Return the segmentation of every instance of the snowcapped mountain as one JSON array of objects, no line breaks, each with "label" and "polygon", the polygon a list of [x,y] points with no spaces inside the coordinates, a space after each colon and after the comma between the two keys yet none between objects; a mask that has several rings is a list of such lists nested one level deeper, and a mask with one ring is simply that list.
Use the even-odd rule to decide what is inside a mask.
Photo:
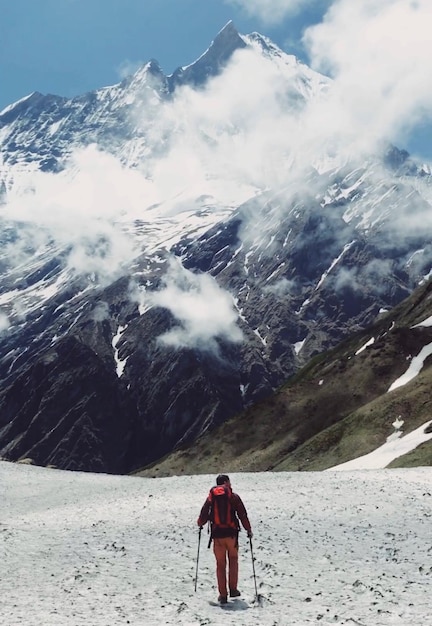
[{"label": "snowcapped mountain", "polygon": [[321,122],[332,96],[332,81],[299,62],[259,34],[240,35],[230,22],[197,61],[167,76],[153,59],[124,82],[72,99],[34,93],[0,112],[1,266],[0,287],[0,454],[7,459],[31,458],[37,464],[96,471],[127,472],[151,462],[268,395],[316,353],[334,345],[346,335],[371,323],[382,309],[396,305],[430,273],[432,258],[430,239],[431,174],[428,166],[414,163],[406,153],[383,143],[365,148],[353,133],[343,134]]}]

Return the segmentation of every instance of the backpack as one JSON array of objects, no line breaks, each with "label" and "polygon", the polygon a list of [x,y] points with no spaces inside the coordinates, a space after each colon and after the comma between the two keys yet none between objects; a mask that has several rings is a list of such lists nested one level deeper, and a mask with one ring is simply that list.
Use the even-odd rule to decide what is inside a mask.
[{"label": "backpack", "polygon": [[231,502],[232,491],[228,485],[217,485],[211,489],[209,495],[211,503],[210,519],[212,527],[231,529],[238,529],[238,522],[236,514]]}]

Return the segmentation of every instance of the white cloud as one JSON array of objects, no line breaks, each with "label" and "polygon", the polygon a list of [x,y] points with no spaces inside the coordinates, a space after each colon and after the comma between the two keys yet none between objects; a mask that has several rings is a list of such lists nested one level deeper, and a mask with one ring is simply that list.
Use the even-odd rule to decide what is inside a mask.
[{"label": "white cloud", "polygon": [[109,308],[109,304],[105,301],[99,301],[95,306],[93,310],[91,315],[92,319],[96,322],[102,322],[105,320],[110,319]]},{"label": "white cloud", "polygon": [[368,285],[374,285],[375,293],[385,293],[387,287],[386,280],[394,271],[393,262],[389,259],[374,259],[364,266],[342,267],[336,266],[335,271],[332,277],[334,281],[333,285],[336,292],[343,291],[350,289],[361,293]]},{"label": "white cloud", "polygon": [[292,293],[295,289],[295,281],[283,277],[278,279],[275,283],[264,288],[264,292],[273,294],[279,298],[283,298]]},{"label": "white cloud", "polygon": [[245,11],[248,15],[258,17],[264,24],[274,24],[285,18],[296,14],[310,6],[321,4],[323,0],[225,0],[225,3],[238,7]]},{"label": "white cloud", "polygon": [[121,63],[119,65],[116,69],[118,76],[122,79],[126,78],[134,74],[144,63],[141,61],[130,61],[128,58]]},{"label": "white cloud", "polygon": [[177,348],[185,347],[218,352],[218,345],[215,339],[219,338],[232,342],[240,342],[243,334],[237,325],[238,316],[235,310],[232,296],[221,288],[211,276],[206,274],[195,274],[183,268],[177,260],[171,260],[165,279],[165,285],[162,291],[145,294],[150,303],[168,309],[180,324],[161,336],[160,340],[167,345],[173,346]]},{"label": "white cloud", "polygon": [[56,246],[59,251],[68,249],[67,264],[71,271],[77,275],[96,274],[101,282],[112,280],[122,273],[135,254],[134,245],[124,228],[124,222],[142,216],[143,207],[152,201],[152,187],[138,172],[123,168],[117,159],[90,146],[73,154],[71,161],[65,171],[59,174],[34,172],[19,180],[8,196],[7,204],[2,207],[2,217],[18,224],[19,240],[9,246],[9,255],[16,265],[45,245]]},{"label": "white cloud", "polygon": [[[215,108],[220,103],[215,89],[225,83],[228,96],[221,109],[234,126],[242,110],[251,121],[250,127],[239,125],[243,132],[240,136],[244,144],[244,159],[236,145],[232,153],[234,163],[237,156],[253,169],[253,156],[261,169],[262,178],[269,174],[279,171],[280,177],[284,166],[292,168],[286,155],[294,155],[299,169],[331,153],[346,158],[375,150],[387,141],[402,147],[407,144],[411,131],[419,124],[432,119],[432,83],[427,76],[427,63],[432,54],[432,38],[429,33],[432,20],[432,3],[428,0],[363,0],[336,0],[327,3],[328,9],[321,23],[307,29],[303,41],[313,68],[334,78],[330,88],[311,100],[303,111],[288,106],[286,77],[277,77],[274,65],[258,62],[256,75],[252,55],[238,53],[225,74],[213,82],[207,94],[214,97]],[[247,0],[243,4],[256,13],[279,16],[285,11],[306,8],[307,3]],[[267,172],[257,157],[259,151],[268,155]],[[256,182],[258,167],[253,175]]]},{"label": "white cloud", "polygon": [[7,315],[2,312],[0,312],[0,333],[8,329],[10,326],[9,317],[8,319]]},{"label": "white cloud", "polygon": [[[307,31],[305,41],[316,69],[333,73],[332,81],[311,72],[304,66],[284,57],[269,58],[253,48],[237,51],[222,74],[212,79],[200,90],[178,89],[173,100],[162,105],[162,114],[152,126],[152,145],[164,146],[163,158],[147,159],[147,174],[152,180],[156,197],[172,197],[171,211],[182,210],[190,195],[209,194],[222,204],[237,204],[253,196],[257,190],[285,186],[291,189],[305,179],[305,171],[312,165],[324,164],[324,170],[331,161],[336,167],[347,158],[368,155],[388,141],[397,145],[429,106],[432,86],[424,77],[424,60],[430,57],[432,42],[423,26],[418,41],[414,42],[417,23],[423,8],[425,22],[432,11],[424,2],[419,7],[406,9],[410,32],[404,39],[403,30],[398,30],[402,3],[394,0],[372,10],[370,0],[362,4],[340,0],[332,5],[323,23]],[[398,48],[395,38],[402,42]]]},{"label": "white cloud", "polygon": [[320,106],[322,113],[322,123],[341,137],[351,137],[358,145],[367,148],[386,138],[397,143],[404,140],[413,126],[426,116],[432,117],[432,81],[428,80],[427,63],[432,54],[432,39],[430,35],[430,25],[432,21],[432,3],[428,0],[363,0],[357,3],[350,0],[335,0],[321,23],[306,30],[304,41],[309,51],[313,67],[333,76],[334,82],[326,105]]},{"label": "white cloud", "polygon": [[[295,64],[283,71],[274,62],[251,49],[236,52],[223,73],[208,82],[205,88],[196,91],[187,87],[177,90],[174,100],[163,106],[162,114],[153,126],[153,144],[165,144],[165,155],[152,163],[147,159],[148,174],[151,178],[158,196],[174,197],[185,189],[211,194],[222,203],[240,202],[255,194],[256,190],[272,185],[279,185],[286,179],[286,165],[302,144],[302,131],[298,124],[298,113],[293,102],[300,97],[297,91],[292,99],[291,87],[287,84],[287,73],[291,74],[294,83],[299,70]],[[143,111],[144,124],[146,111]]]},{"label": "white cloud", "polygon": [[[176,90],[173,100],[161,105],[161,113],[152,124],[146,174],[152,182],[154,196],[160,200],[170,198],[169,208],[172,214],[193,206],[192,200],[200,195],[212,196],[216,204],[237,206],[264,188],[286,188],[292,196],[307,191],[313,196],[315,175],[307,177],[312,165],[323,171],[338,167],[351,157],[362,159],[390,142],[400,145],[400,141],[427,108],[432,86],[424,77],[424,63],[432,51],[427,31],[416,22],[428,19],[432,10],[423,1],[412,5],[396,0],[386,0],[377,7],[370,0],[360,3],[337,0],[328,11],[322,24],[308,30],[305,39],[316,69],[332,73],[333,81],[282,55],[270,58],[253,47],[236,52],[222,74],[207,82],[204,88],[196,90],[186,87]],[[401,24],[406,16],[410,34],[404,34]],[[147,127],[147,107],[143,107],[143,124]],[[417,25],[421,33],[416,41]]]}]

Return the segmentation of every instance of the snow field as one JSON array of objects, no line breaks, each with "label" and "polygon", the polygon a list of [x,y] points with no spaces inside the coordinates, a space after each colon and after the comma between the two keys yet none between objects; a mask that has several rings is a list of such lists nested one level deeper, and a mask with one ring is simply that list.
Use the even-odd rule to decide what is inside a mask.
[{"label": "snow field", "polygon": [[125,624],[152,626],[169,625],[304,626],[308,625],[415,626],[432,624],[429,589],[432,573],[431,552],[432,468],[343,472],[232,474],[232,486],[243,497],[254,531],[253,547],[260,603],[256,603],[249,543],[244,532],[240,536],[240,584],[242,597],[224,609],[208,604],[217,598],[213,551],[207,549],[207,533],[203,531],[200,550],[197,593],[193,593],[198,540],[196,518],[215,477],[201,476],[150,479],[78,473],[0,462],[0,492],[2,504],[0,515],[0,622],[12,626],[114,626]]}]

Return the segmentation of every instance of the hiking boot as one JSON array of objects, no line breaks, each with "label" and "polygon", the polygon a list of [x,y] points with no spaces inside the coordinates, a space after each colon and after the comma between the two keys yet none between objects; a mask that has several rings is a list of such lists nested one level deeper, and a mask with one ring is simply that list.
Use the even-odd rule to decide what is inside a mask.
[{"label": "hiking boot", "polygon": [[218,598],[218,602],[221,604],[226,604],[228,602],[227,597],[228,596],[224,596],[220,595]]},{"label": "hiking boot", "polygon": [[229,592],[230,597],[238,597],[242,594],[241,593],[238,589],[230,589],[230,594]]}]

